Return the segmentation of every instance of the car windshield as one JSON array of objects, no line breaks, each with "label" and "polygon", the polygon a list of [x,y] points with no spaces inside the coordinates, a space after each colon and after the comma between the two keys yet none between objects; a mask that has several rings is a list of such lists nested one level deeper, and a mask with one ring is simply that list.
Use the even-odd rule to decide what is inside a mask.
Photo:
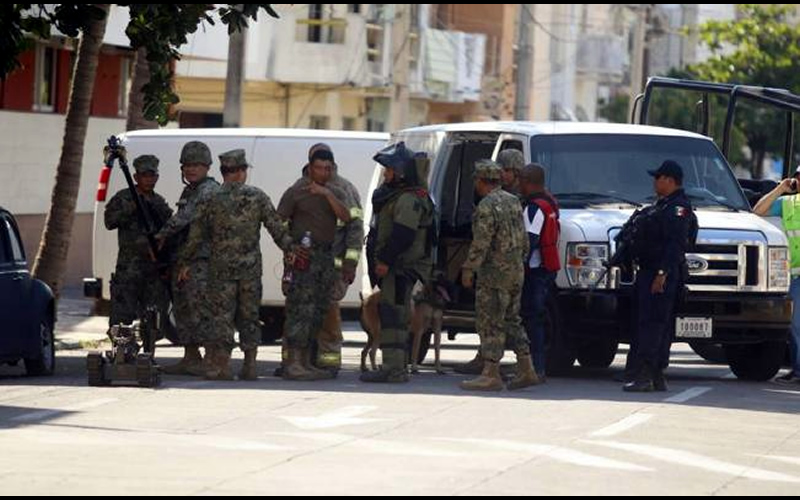
[{"label": "car windshield", "polygon": [[647,171],[656,170],[666,159],[678,162],[684,168],[684,188],[696,208],[703,209],[749,211],[749,205],[731,170],[717,148],[708,140],[694,138],[641,135],[605,135],[578,134],[570,135],[535,136],[532,140],[532,161],[542,164],[547,171],[548,187],[566,208],[576,208],[604,204],[617,204],[633,205],[648,204],[654,201],[653,180]]}]

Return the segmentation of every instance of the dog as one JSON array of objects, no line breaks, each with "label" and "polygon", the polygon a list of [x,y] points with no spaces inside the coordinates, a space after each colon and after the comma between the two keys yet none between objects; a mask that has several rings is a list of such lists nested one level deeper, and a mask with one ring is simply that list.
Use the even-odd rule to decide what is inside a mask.
[{"label": "dog", "polygon": [[[441,375],[445,373],[441,366],[441,342],[444,308],[450,300],[450,296],[446,286],[440,283],[436,283],[426,286],[417,281],[412,294],[412,299],[410,305],[411,313],[409,327],[412,337],[411,362],[411,374],[419,374],[418,365],[419,355],[423,335],[430,333],[434,336],[435,362],[436,372]],[[381,299],[381,293],[379,289],[373,289],[372,293],[365,297],[362,293],[361,324],[367,335],[367,343],[361,354],[361,372],[368,372],[367,359],[369,357],[371,369],[377,370],[376,356],[381,340],[381,327],[378,307]]]}]

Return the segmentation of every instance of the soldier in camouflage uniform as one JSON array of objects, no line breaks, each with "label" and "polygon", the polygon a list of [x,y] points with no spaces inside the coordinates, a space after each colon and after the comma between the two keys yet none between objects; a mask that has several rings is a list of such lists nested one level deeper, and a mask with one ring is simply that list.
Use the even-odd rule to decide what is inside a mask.
[{"label": "soldier in camouflage uniform", "polygon": [[476,295],[476,326],[481,339],[481,351],[485,360],[483,372],[477,379],[463,382],[461,386],[464,390],[487,391],[503,390],[503,383],[499,368],[508,338],[517,356],[517,375],[509,385],[509,389],[519,389],[538,384],[539,380],[533,368],[528,339],[522,326],[520,317],[521,295],[524,278],[524,263],[529,253],[529,240],[525,229],[521,206],[518,198],[500,188],[501,170],[496,163],[486,160],[478,163],[475,170],[476,192],[483,198],[476,209],[473,221],[473,240],[467,260],[462,269],[462,285],[468,289],[474,286],[476,274],[478,281]]},{"label": "soldier in camouflage uniform", "polygon": [[[342,361],[341,352],[343,341],[341,322],[340,302],[345,296],[349,287],[355,281],[357,268],[364,242],[363,212],[358,189],[350,182],[339,174],[338,167],[335,162],[329,184],[345,196],[342,201],[350,212],[351,220],[347,224],[339,220],[333,247],[335,268],[337,273],[330,305],[321,329],[317,335],[317,349],[316,366],[336,374],[341,368]],[[313,146],[309,152],[309,159],[315,151],[322,149],[332,151],[328,145],[319,143]]]},{"label": "soldier in camouflage uniform", "polygon": [[[520,179],[522,170],[524,167],[524,156],[522,152],[516,149],[507,149],[500,152],[497,158],[497,162],[502,170],[501,175],[501,182],[503,190],[521,199]],[[458,373],[472,375],[478,375],[482,373],[485,361],[479,349],[475,357],[468,363],[456,366],[454,370]],[[506,348],[513,350],[513,346],[507,343]]]},{"label": "soldier in camouflage uniform", "polygon": [[[130,191],[126,189],[117,193],[106,205],[104,216],[107,230],[118,230],[118,255],[116,268],[111,280],[111,305],[110,326],[129,325],[141,317],[148,305],[156,305],[166,318],[169,300],[166,286],[159,275],[158,263],[154,261],[146,234],[139,220],[134,199]],[[159,160],[155,156],[145,155],[136,158],[133,163],[135,173],[136,189],[150,218],[156,229],[160,229],[172,215],[172,211],[164,199],[154,191],[159,178],[158,171]]]},{"label": "soldier in camouflage uniform", "polygon": [[[281,372],[284,379],[302,381],[319,380],[333,377],[330,372],[316,368],[311,361],[311,341],[320,329],[329,307],[336,277],[334,262],[333,246],[339,219],[346,224],[351,220],[350,210],[340,201],[345,196],[329,182],[334,162],[333,154],[321,148],[313,153],[308,168],[308,175],[285,192],[278,206],[278,212],[287,222],[295,245],[293,249],[295,264],[291,282],[287,291],[286,311],[287,315],[284,340],[288,347]],[[299,247],[305,235],[309,235],[312,243],[310,250]]]},{"label": "soldier in camouflage uniform", "polygon": [[507,149],[502,151],[498,154],[497,161],[502,170],[501,177],[502,186],[505,191],[518,197],[521,197],[520,182],[520,176],[525,164],[524,156],[522,152],[516,149]]},{"label": "soldier in camouflage uniform", "polygon": [[[185,349],[184,358],[176,365],[165,367],[164,372],[170,374],[204,376],[205,372],[199,348],[211,334],[210,330],[211,326],[207,313],[208,261],[210,257],[210,250],[208,244],[202,244],[194,253],[190,261],[182,256],[190,228],[196,217],[198,208],[220,188],[216,180],[208,176],[209,170],[212,163],[211,152],[207,145],[198,141],[192,141],[183,146],[180,159],[182,173],[186,186],[178,203],[178,211],[166,224],[156,237],[162,246],[167,243],[174,247],[172,276],[173,308],[177,324],[178,336]],[[191,278],[183,282],[178,279],[180,271],[177,262],[186,262],[191,270]]]},{"label": "soldier in camouflage uniform", "polygon": [[379,281],[381,296],[379,307],[379,316],[381,324],[381,347],[383,363],[381,370],[362,374],[361,381],[369,383],[404,383],[408,381],[407,364],[409,313],[411,295],[415,283],[429,281],[432,271],[432,251],[433,203],[426,188],[429,159],[423,154],[415,154],[401,142],[380,151],[374,160],[385,167],[383,186],[376,191],[373,197],[374,218],[373,229],[377,231],[374,250],[375,274]]},{"label": "soldier in camouflage uniform", "polygon": [[[213,337],[206,339],[207,379],[230,380],[232,376],[229,369],[231,350],[234,344],[234,330],[239,330],[240,346],[245,354],[245,362],[239,377],[243,380],[257,380],[256,359],[261,336],[259,318],[262,295],[262,256],[260,246],[260,228],[264,225],[281,250],[288,251],[293,241],[268,195],[258,188],[246,185],[248,167],[244,150],[238,149],[219,155],[224,183],[220,190],[202,205],[192,226],[182,258],[191,261],[196,251],[206,242],[210,245],[210,313],[213,319]],[[181,279],[190,278],[191,268],[183,267]]]}]

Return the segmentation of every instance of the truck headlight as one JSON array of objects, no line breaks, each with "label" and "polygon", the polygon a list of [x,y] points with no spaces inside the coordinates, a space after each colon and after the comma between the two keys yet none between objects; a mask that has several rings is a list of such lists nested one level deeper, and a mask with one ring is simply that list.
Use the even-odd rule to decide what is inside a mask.
[{"label": "truck headlight", "polygon": [[605,286],[608,277],[604,277],[602,281],[598,282],[605,269],[605,263],[608,259],[609,249],[608,244],[602,243],[574,243],[567,246],[567,264],[566,269],[569,281],[571,286],[579,288],[587,288],[595,286]]},{"label": "truck headlight", "polygon": [[789,252],[788,248],[782,247],[769,248],[769,287],[770,291],[778,291],[785,292],[789,290],[790,284],[790,267]]}]

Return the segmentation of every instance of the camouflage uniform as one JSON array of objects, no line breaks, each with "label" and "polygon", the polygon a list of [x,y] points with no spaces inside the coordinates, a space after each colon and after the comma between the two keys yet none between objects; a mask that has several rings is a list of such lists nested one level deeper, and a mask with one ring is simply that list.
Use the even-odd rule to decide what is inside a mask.
[{"label": "camouflage uniform", "polygon": [[[463,267],[465,273],[477,275],[476,306],[476,326],[481,339],[481,351],[485,361],[498,364],[503,357],[506,338],[518,356],[530,356],[530,350],[527,337],[521,324],[520,311],[522,286],[524,281],[524,261],[529,252],[529,243],[525,229],[521,206],[517,198],[498,187],[482,200],[477,207],[473,221],[473,240],[467,260]],[[479,170],[478,175],[487,175]]]},{"label": "camouflage uniform", "polygon": [[[287,251],[291,243],[287,230],[268,195],[258,188],[240,183],[227,182],[199,208],[196,221],[192,226],[183,254],[184,259],[191,261],[195,253],[207,243],[210,248],[210,276],[209,307],[214,325],[212,336],[205,340],[232,348],[234,339],[234,330],[239,330],[241,350],[256,349],[260,343],[259,311],[262,297],[262,256],[260,246],[260,231],[262,223],[280,248]],[[236,150],[220,155],[221,166],[246,164],[243,150]]]},{"label": "camouflage uniform", "polygon": [[[166,318],[169,300],[165,284],[159,276],[158,264],[152,261],[149,242],[139,220],[134,199],[129,190],[125,189],[117,193],[107,204],[104,213],[105,225],[107,230],[118,230],[118,254],[116,268],[111,280],[111,313],[108,326],[129,325],[141,317],[145,307],[155,304]],[[164,199],[156,193],[141,194],[144,209],[148,211],[155,228],[159,229],[172,215],[172,211]],[[149,172],[158,173],[158,158],[148,155],[134,159],[134,169],[139,174]]]},{"label": "camouflage uniform", "polygon": [[330,305],[322,326],[317,336],[317,345],[318,349],[316,362],[318,367],[335,371],[340,369],[342,361],[341,354],[343,339],[341,324],[341,314],[339,302],[344,298],[350,285],[344,279],[343,272],[355,274],[360,258],[364,242],[363,212],[358,190],[353,184],[336,173],[329,183],[343,194],[344,198],[340,199],[350,212],[351,218],[350,222],[346,223],[339,221],[333,246],[334,264],[337,274],[334,284]]},{"label": "camouflage uniform", "polygon": [[[190,267],[190,278],[188,282],[179,285],[178,280],[179,267],[174,265],[172,274],[173,308],[176,319],[179,339],[183,345],[201,345],[212,335],[210,322],[207,315],[210,247],[207,242],[201,243],[194,251],[190,259],[185,254],[185,243],[191,226],[195,220],[199,208],[220,189],[219,183],[212,178],[207,177],[195,185],[186,186],[178,203],[178,211],[166,224],[157,237],[164,240],[169,240],[177,248],[173,258],[173,263],[184,262]],[[202,163],[211,164],[210,151],[206,159],[207,146],[198,142],[190,142],[184,148],[181,164],[192,163],[194,158],[204,159]]]},{"label": "camouflage uniform", "polygon": [[406,365],[407,361],[409,313],[412,290],[416,282],[429,280],[432,268],[432,248],[431,233],[433,225],[433,203],[426,189],[429,160],[408,150],[402,142],[384,150],[374,157],[377,162],[395,171],[395,184],[380,189],[372,202],[376,211],[374,224],[377,231],[374,260],[389,267],[388,274],[380,280],[381,299],[379,306],[379,315],[381,323],[381,348],[383,359],[383,366],[380,372],[362,374],[361,380],[365,382],[407,382]]}]

